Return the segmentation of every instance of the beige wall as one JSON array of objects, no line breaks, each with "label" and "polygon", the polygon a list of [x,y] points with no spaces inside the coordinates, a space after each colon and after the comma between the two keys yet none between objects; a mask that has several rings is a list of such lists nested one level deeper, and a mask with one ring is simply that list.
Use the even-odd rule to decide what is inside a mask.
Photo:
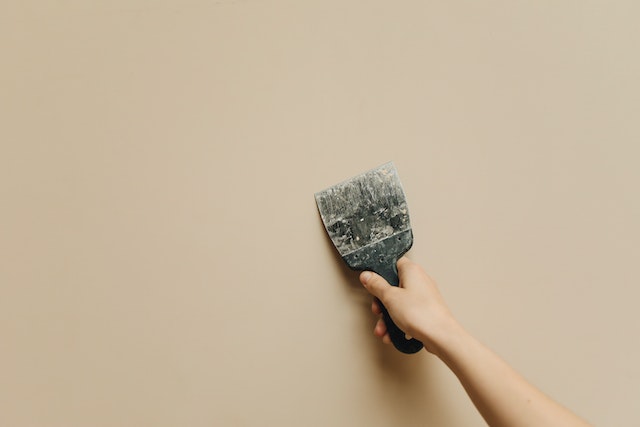
[{"label": "beige wall", "polygon": [[463,323],[537,385],[599,426],[639,425],[639,284],[640,82],[638,1],[459,2],[180,0],[63,1],[53,2],[3,1],[0,11],[0,426],[480,426],[484,425],[454,377],[429,353],[406,357],[382,345],[370,334],[374,321],[354,273],[346,270],[324,234],[312,193],[391,159],[397,164],[408,198],[416,242],[410,255],[426,267]]}]

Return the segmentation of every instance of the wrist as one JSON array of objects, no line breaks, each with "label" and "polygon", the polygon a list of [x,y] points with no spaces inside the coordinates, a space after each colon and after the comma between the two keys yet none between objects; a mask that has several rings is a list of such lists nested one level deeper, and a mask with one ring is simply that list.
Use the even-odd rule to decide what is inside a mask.
[{"label": "wrist", "polygon": [[433,325],[428,332],[422,334],[421,339],[428,351],[444,361],[447,355],[456,344],[461,342],[468,334],[460,324],[452,317],[448,316],[440,321],[437,325]]}]

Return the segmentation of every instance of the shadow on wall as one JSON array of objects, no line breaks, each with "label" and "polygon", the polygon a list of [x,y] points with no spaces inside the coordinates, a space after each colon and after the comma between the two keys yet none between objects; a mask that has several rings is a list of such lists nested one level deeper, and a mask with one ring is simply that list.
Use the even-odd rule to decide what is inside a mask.
[{"label": "shadow on wall", "polygon": [[442,363],[424,350],[416,354],[408,355],[399,352],[391,345],[384,344],[371,332],[374,324],[371,308],[372,298],[359,282],[359,271],[351,270],[345,263],[328,236],[320,220],[318,222],[324,236],[326,250],[333,254],[334,263],[350,299],[362,314],[361,329],[362,336],[370,338],[361,341],[369,346],[361,353],[370,354],[374,364],[377,379],[371,382],[378,385],[377,389],[371,393],[378,401],[372,402],[371,407],[380,412],[380,418],[395,425],[412,426],[438,426],[455,425],[462,420],[456,418],[454,408],[448,403],[442,390],[438,390],[438,384],[433,374],[436,364]]}]

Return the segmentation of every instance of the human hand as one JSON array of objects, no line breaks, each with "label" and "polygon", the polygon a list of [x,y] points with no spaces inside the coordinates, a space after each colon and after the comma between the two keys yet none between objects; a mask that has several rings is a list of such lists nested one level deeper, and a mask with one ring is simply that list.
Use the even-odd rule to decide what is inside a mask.
[{"label": "human hand", "polygon": [[[372,272],[365,271],[360,274],[360,279],[365,288],[385,306],[395,324],[404,332],[421,341],[427,350],[442,359],[458,378],[485,420],[492,427],[512,427],[537,425],[554,426],[589,427],[588,423],[551,399],[527,381],[494,353],[465,331],[452,316],[434,282],[421,267],[403,256],[397,263],[399,282],[399,287],[392,286],[382,277]],[[386,343],[391,343],[384,320],[379,318],[373,332]],[[371,308],[376,315],[381,315],[380,303],[375,298]]]},{"label": "human hand", "polygon": [[[375,297],[372,306],[373,313],[380,316],[382,312],[378,300],[382,302],[387,309],[392,319],[400,329],[410,336],[422,341],[426,349],[432,353],[437,353],[439,345],[449,332],[459,327],[446,305],[438,289],[436,284],[418,264],[414,263],[405,256],[397,261],[398,274],[400,282],[399,288],[392,286],[383,278],[377,274],[369,271],[361,272],[360,280],[365,288]],[[374,334],[382,339],[387,345],[391,342],[384,320],[380,318],[374,328]]]}]

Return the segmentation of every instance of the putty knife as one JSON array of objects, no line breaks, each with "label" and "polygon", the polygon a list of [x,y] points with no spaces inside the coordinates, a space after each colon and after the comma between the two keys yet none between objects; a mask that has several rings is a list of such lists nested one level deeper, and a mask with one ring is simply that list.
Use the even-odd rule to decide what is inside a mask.
[{"label": "putty knife", "polygon": [[[392,286],[399,286],[399,281],[396,263],[399,258],[411,248],[413,239],[406,199],[395,166],[390,162],[315,194],[316,201],[323,223],[330,238],[347,265],[354,270],[368,270],[376,272],[387,280]],[[385,307],[380,304],[391,341],[398,350],[404,353],[415,353],[423,347],[422,343],[414,338],[406,339],[405,333],[396,326]]]}]

